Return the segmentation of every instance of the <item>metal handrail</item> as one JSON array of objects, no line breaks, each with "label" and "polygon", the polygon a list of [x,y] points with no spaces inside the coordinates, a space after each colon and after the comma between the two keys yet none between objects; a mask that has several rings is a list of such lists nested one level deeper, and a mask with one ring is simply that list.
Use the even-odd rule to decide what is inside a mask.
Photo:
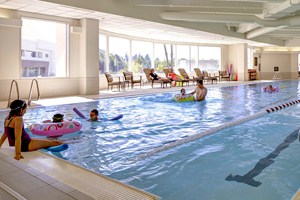
[{"label": "metal handrail", "polygon": [[18,84],[16,80],[12,80],[11,84],[10,89],[9,95],[7,108],[9,108],[12,94],[12,90],[14,83],[16,88],[17,94],[17,99],[20,99],[19,89]]},{"label": "metal handrail", "polygon": [[30,105],[32,100],[32,91],[34,83],[36,83],[37,92],[37,96],[38,95],[36,100],[39,100],[40,96],[40,92],[38,82],[36,79],[33,79],[31,83],[31,85],[29,93],[28,101],[28,105]]}]

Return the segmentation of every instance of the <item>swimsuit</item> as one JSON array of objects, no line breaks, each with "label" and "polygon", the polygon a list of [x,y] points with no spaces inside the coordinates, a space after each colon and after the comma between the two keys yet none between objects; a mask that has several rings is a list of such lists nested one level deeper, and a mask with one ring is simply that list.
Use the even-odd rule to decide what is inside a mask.
[{"label": "swimsuit", "polygon": [[153,79],[154,80],[159,80],[158,75],[155,73],[151,73],[149,74]]},{"label": "swimsuit", "polygon": [[[25,131],[24,126],[22,126],[21,143],[21,151],[24,152],[29,151],[28,146],[29,148],[29,144],[31,141],[31,139],[27,132]],[[10,127],[9,126],[13,118],[11,118],[7,126],[5,126],[5,130],[4,131],[7,136],[9,142],[9,146],[15,146],[15,132],[14,128]]]},{"label": "swimsuit", "polygon": [[169,75],[171,78],[171,80],[175,81],[177,79],[177,75],[174,73],[169,73]]}]

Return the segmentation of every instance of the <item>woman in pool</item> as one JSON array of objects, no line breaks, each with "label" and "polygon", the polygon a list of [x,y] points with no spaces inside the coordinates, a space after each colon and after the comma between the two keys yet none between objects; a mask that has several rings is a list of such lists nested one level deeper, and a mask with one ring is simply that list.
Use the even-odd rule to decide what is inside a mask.
[{"label": "woman in pool", "polygon": [[11,103],[10,108],[11,110],[9,114],[6,118],[4,122],[4,132],[1,137],[0,142],[0,148],[5,141],[8,137],[9,146],[15,146],[15,155],[14,157],[17,161],[24,158],[21,153],[22,152],[32,151],[53,146],[57,146],[62,144],[62,142],[57,140],[40,139],[32,138],[30,137],[24,128],[23,117],[26,112],[27,106],[26,102],[22,100],[15,100]]}]

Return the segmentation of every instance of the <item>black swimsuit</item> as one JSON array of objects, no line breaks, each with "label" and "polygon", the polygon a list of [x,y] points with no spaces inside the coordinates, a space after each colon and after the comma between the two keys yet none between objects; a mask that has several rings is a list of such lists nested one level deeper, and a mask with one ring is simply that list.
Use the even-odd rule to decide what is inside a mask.
[{"label": "black swimsuit", "polygon": [[149,74],[153,79],[154,80],[159,80],[158,75],[155,73],[151,73]]},{"label": "black swimsuit", "polygon": [[[28,151],[29,149],[29,143],[31,142],[31,138],[25,130],[23,124],[22,128],[21,143],[21,151],[24,152]],[[4,131],[7,136],[9,142],[9,146],[15,146],[15,132],[14,128],[10,127],[9,126],[13,118],[12,117],[6,127]]]}]

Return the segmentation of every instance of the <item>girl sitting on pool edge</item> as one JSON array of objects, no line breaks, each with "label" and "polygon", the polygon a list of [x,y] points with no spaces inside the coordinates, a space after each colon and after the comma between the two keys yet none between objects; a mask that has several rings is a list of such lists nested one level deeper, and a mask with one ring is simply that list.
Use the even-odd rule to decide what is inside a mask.
[{"label": "girl sitting on pool edge", "polygon": [[26,112],[27,106],[26,102],[23,100],[14,100],[10,105],[10,109],[9,115],[5,118],[4,125],[4,132],[1,137],[0,142],[0,148],[8,137],[9,146],[15,146],[15,154],[14,158],[17,160],[24,159],[21,152],[33,151],[44,148],[61,145],[63,142],[56,140],[43,139],[31,138],[28,134],[24,128],[23,116]]}]

